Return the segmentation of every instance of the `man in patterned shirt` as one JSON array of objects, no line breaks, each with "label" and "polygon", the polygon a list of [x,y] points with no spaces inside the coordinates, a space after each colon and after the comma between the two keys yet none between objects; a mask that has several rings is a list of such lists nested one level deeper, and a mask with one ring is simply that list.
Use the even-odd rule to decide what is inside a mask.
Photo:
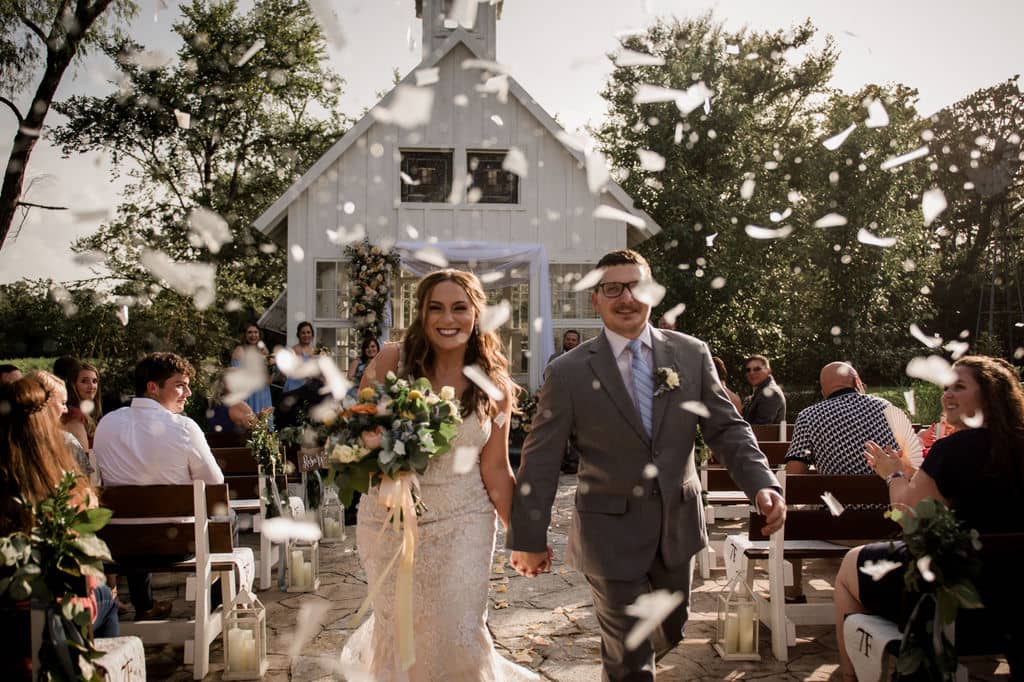
[{"label": "man in patterned shirt", "polygon": [[[874,475],[863,455],[867,440],[896,448],[896,442],[885,416],[885,410],[890,404],[887,400],[864,394],[864,386],[852,365],[842,362],[832,362],[821,369],[820,380],[824,400],[801,411],[794,426],[791,443],[785,459],[786,474],[807,474],[812,464],[817,473],[824,475]],[[788,603],[801,603],[807,600],[802,591],[802,562],[793,560],[793,585],[787,588],[786,599]]]}]

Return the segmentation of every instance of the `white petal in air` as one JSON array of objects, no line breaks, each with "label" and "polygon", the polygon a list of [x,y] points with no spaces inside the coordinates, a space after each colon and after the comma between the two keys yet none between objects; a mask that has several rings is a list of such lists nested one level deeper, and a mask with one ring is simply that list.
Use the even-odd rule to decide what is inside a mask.
[{"label": "white petal in air", "polygon": [[579,136],[571,134],[560,129],[556,134],[556,138],[564,145],[574,150],[582,153],[586,151],[587,147],[587,141]]},{"label": "white petal in air", "polygon": [[337,245],[344,245],[364,239],[366,235],[365,227],[362,225],[356,225],[350,231],[343,226],[339,226],[338,230],[333,230],[327,229],[326,233],[330,242]]},{"label": "white petal in air", "polygon": [[970,415],[964,415],[962,418],[964,425],[969,428],[980,428],[984,423],[984,418],[982,410],[976,407],[976,411]]},{"label": "white petal in air", "polygon": [[666,291],[665,287],[659,284],[654,279],[645,279],[638,283],[632,290],[632,295],[636,300],[649,306],[654,307],[658,305],[664,297]]},{"label": "white petal in air", "polygon": [[954,361],[960,358],[969,350],[969,345],[967,342],[956,340],[951,340],[942,347],[951,353],[951,356]]},{"label": "white petal in air", "polygon": [[848,223],[847,219],[843,216],[837,213],[832,212],[825,215],[817,220],[813,225],[815,228],[826,228],[844,226]]},{"label": "white petal in air", "polygon": [[153,50],[149,51],[130,51],[121,56],[122,61],[133,64],[144,71],[151,71],[160,69],[170,64],[173,58],[169,55],[159,50]]},{"label": "white petal in air", "polygon": [[876,236],[865,228],[861,228],[858,232],[857,236],[857,240],[863,244],[885,248],[895,245],[897,241],[896,238],[888,237],[885,238]]},{"label": "white petal in air", "polygon": [[623,48],[614,60],[617,66],[622,67],[651,66],[661,66],[665,64],[664,58]]},{"label": "white petal in air", "polygon": [[706,418],[710,417],[710,412],[706,405],[703,402],[692,400],[682,402],[680,406],[683,410],[702,418]]},{"label": "white petal in air", "polygon": [[890,572],[899,568],[903,565],[901,562],[895,562],[884,559],[877,561],[865,561],[863,565],[859,568],[859,571],[871,577],[873,581],[878,581]]},{"label": "white petal in air", "polygon": [[787,207],[785,211],[781,213],[776,211],[772,211],[769,216],[771,221],[777,223],[782,221],[789,217],[792,213],[792,207]]},{"label": "white petal in air", "polygon": [[384,123],[389,123],[405,129],[415,128],[429,122],[435,93],[429,88],[420,88],[409,85],[399,85],[395,88],[393,96],[388,107],[376,106],[371,112],[375,119]]},{"label": "white petal in air", "polygon": [[439,268],[445,268],[449,265],[447,259],[442,251],[436,247],[432,246],[426,246],[413,252],[413,258],[435,266]]},{"label": "white petal in air", "polygon": [[213,211],[202,207],[197,207],[190,212],[188,219],[190,231],[190,237],[194,237],[198,241],[212,253],[219,253],[223,244],[232,242],[232,235],[227,222],[220,215]]},{"label": "white petal in air", "polygon": [[647,223],[641,218],[625,211],[603,204],[594,209],[593,218],[625,222],[640,229],[644,229]]},{"label": "white petal in air", "polygon": [[944,388],[956,381],[956,375],[948,361],[937,355],[931,355],[926,357],[920,356],[911,359],[906,366],[905,372],[907,376],[932,383]]},{"label": "white petal in air", "polygon": [[931,563],[931,556],[927,555],[918,559],[916,563],[922,578],[927,582],[934,582],[936,577],[930,567]]},{"label": "white petal in air", "polygon": [[912,389],[903,392],[903,396],[907,407],[907,412],[911,415],[915,415],[916,411],[916,404],[914,391]]},{"label": "white petal in air", "polygon": [[912,323],[909,328],[911,335],[920,342],[930,349],[934,349],[940,347],[943,342],[942,338],[936,335],[928,336],[920,329],[916,323]]},{"label": "white petal in air", "polygon": [[325,623],[331,610],[331,603],[326,600],[308,600],[300,602],[295,625],[288,651],[289,658],[293,660],[302,653],[303,649],[319,634],[321,626]]},{"label": "white petal in air", "polygon": [[591,289],[596,286],[600,282],[604,272],[604,268],[596,268],[591,270],[573,285],[573,291],[578,292]]},{"label": "white petal in air", "polygon": [[647,84],[641,84],[637,89],[633,99],[633,104],[642,104],[674,101],[678,98],[686,94],[685,91]]},{"label": "white petal in air", "polygon": [[157,281],[162,281],[170,288],[182,295],[192,297],[195,307],[199,310],[204,310],[213,303],[215,295],[215,287],[216,265],[212,263],[196,262],[175,262],[162,252],[148,249],[144,249],[139,259],[142,266],[152,274]]},{"label": "white petal in air", "polygon": [[946,198],[942,190],[938,188],[933,188],[922,193],[922,210],[925,226],[929,226],[948,206]]},{"label": "white petal in air", "polygon": [[753,196],[756,186],[756,182],[751,178],[747,178],[742,184],[740,190],[741,199],[748,200]]},{"label": "white petal in air", "polygon": [[497,74],[507,74],[510,72],[508,67],[497,62],[479,59],[466,59],[461,64],[461,68],[465,70],[474,69],[491,72]]},{"label": "white petal in air", "polygon": [[415,71],[416,86],[421,87],[433,84],[439,82],[439,70],[438,66],[433,68],[426,68]]},{"label": "white petal in air", "polygon": [[764,240],[773,239],[778,239],[787,237],[792,233],[793,227],[788,225],[775,229],[762,227],[754,225],[747,225],[745,228],[745,233],[752,238]]},{"label": "white petal in air", "polygon": [[654,172],[660,172],[665,168],[666,162],[665,158],[661,155],[652,151],[642,149],[637,151],[641,166],[645,171]]},{"label": "white petal in air", "polygon": [[496,305],[486,307],[480,316],[479,323],[479,328],[481,333],[486,333],[498,329],[510,319],[511,313],[511,304],[507,299],[503,299]]},{"label": "white petal in air", "polygon": [[718,232],[705,236],[706,247],[710,247],[709,248],[713,246],[714,242],[718,235]]},{"label": "white petal in air", "polygon": [[740,46],[733,44],[727,44],[725,50],[726,54],[733,55],[740,55]]},{"label": "white petal in air", "polygon": [[235,64],[236,68],[242,67],[255,56],[258,52],[264,48],[266,43],[263,39],[258,39],[251,45]]},{"label": "white petal in air", "polygon": [[889,123],[889,117],[882,102],[877,99],[873,99],[867,105],[868,113],[868,117],[865,121],[865,126],[869,128],[886,127]]},{"label": "white petal in air", "polygon": [[823,146],[828,150],[833,151],[839,148],[856,128],[857,124],[852,124],[841,132],[823,141]]},{"label": "white petal in air", "polygon": [[346,43],[341,27],[340,21],[335,8],[336,3],[331,0],[309,0],[309,5],[312,12],[321,27],[326,38],[336,50],[340,50],[344,48]]},{"label": "white petal in air", "polygon": [[683,592],[670,592],[666,590],[657,590],[639,596],[634,603],[626,607],[626,613],[638,619],[626,637],[625,645],[628,650],[634,650],[643,642],[648,639],[651,634],[683,601]]},{"label": "white petal in air", "polygon": [[191,118],[189,113],[174,109],[174,114],[177,126],[183,129],[190,129],[190,120]]},{"label": "white petal in air", "polygon": [[326,355],[321,355],[318,359],[318,365],[326,386],[335,400],[341,401],[353,385],[341,371],[332,359]]},{"label": "white petal in air", "polygon": [[683,115],[687,115],[697,108],[703,105],[709,110],[710,108],[710,98],[715,94],[701,81],[691,86],[679,97],[675,99],[676,106]]},{"label": "white petal in air", "polygon": [[504,399],[504,395],[502,391],[477,364],[464,367],[463,372],[466,377],[489,396],[493,400],[499,401]]},{"label": "white petal in air", "polygon": [[411,186],[417,186],[421,183],[419,180],[415,180],[405,172],[400,172],[400,178],[402,182]]},{"label": "white petal in air", "polygon": [[674,306],[663,314],[663,316],[667,322],[674,325],[679,316],[682,315],[686,307],[685,303],[679,303]]},{"label": "white petal in air", "polygon": [[503,118],[499,115],[495,114],[490,117],[490,120],[496,125],[500,127],[503,126]]},{"label": "white petal in air", "polygon": [[880,170],[887,170],[898,167],[909,162],[923,157],[929,154],[929,146],[922,146],[912,151],[896,157],[892,157],[880,164]]},{"label": "white petal in air", "polygon": [[304,258],[304,249],[298,244],[293,244],[290,248],[290,253],[292,258],[295,262],[299,263],[303,262]]},{"label": "white petal in air", "polygon": [[122,305],[116,309],[115,313],[122,326],[127,326],[129,321],[129,307],[126,305]]},{"label": "white petal in air", "polygon": [[286,517],[276,517],[264,520],[261,531],[269,541],[276,543],[283,543],[290,539],[312,542],[321,539],[321,531],[318,524],[307,521],[299,521]]},{"label": "white petal in air", "polygon": [[451,4],[447,19],[454,21],[457,25],[467,29],[472,30],[475,24],[477,13],[478,0],[455,0]]},{"label": "white petal in air", "polygon": [[478,448],[470,446],[459,446],[455,448],[453,463],[453,472],[458,475],[466,474],[470,472],[477,461],[479,452]]},{"label": "white petal in air", "polygon": [[588,188],[592,194],[599,194],[607,184],[611,178],[606,157],[600,152],[596,150],[590,150],[585,157],[585,164]]},{"label": "white petal in air", "polygon": [[500,74],[489,78],[484,83],[475,85],[475,90],[480,93],[495,94],[498,101],[503,104],[508,102],[509,78],[508,74]]},{"label": "white petal in air", "polygon": [[502,164],[502,169],[514,174],[519,177],[524,178],[528,176],[528,162],[522,151],[515,147],[510,147],[506,154]]},{"label": "white petal in air", "polygon": [[845,507],[838,501],[832,493],[826,491],[821,496],[821,498],[830,512],[834,517],[838,517],[845,511]]}]

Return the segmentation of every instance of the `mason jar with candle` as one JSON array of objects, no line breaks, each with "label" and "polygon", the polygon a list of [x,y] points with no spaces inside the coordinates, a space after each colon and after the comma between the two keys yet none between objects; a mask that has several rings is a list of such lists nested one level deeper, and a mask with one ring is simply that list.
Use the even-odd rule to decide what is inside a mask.
[{"label": "mason jar with candle", "polygon": [[287,592],[315,592],[319,586],[318,566],[319,556],[319,541],[307,542],[309,541],[291,540],[288,545],[287,551],[288,575]]},{"label": "mason jar with candle", "polygon": [[243,588],[230,605],[225,617],[223,633],[223,645],[225,660],[225,669],[221,679],[230,680],[243,680],[260,679],[266,674],[268,666],[266,647],[267,637],[265,607],[250,591]]},{"label": "mason jar with candle", "polygon": [[322,535],[321,542],[330,543],[346,540],[344,513],[345,510],[339,499],[337,491],[331,486],[326,492],[319,510],[320,522]]},{"label": "mason jar with candle", "polygon": [[760,661],[761,657],[758,651],[759,625],[756,597],[747,582],[746,574],[738,571],[730,581],[724,592],[719,595],[714,648],[723,660],[737,660]]}]

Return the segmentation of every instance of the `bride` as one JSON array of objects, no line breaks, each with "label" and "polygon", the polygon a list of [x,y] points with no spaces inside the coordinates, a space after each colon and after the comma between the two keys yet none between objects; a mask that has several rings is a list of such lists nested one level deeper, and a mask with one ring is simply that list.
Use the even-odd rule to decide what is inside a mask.
[{"label": "bride", "polygon": [[[478,322],[487,301],[481,283],[472,273],[448,269],[426,275],[417,285],[415,315],[401,344],[386,344],[365,371],[361,387],[382,379],[389,370],[403,377],[427,377],[436,391],[446,385],[454,388],[464,411],[451,451],[432,460],[425,474],[420,477],[420,496],[427,509],[418,520],[414,573],[413,603],[415,663],[404,672],[399,665],[394,570],[373,598],[373,615],[348,639],[341,656],[342,662],[368,671],[374,680],[408,680],[412,682],[536,680],[540,677],[502,658],[494,648],[486,623],[489,580],[496,533],[496,517],[507,527],[515,479],[508,460],[509,422],[515,402],[514,389],[498,336],[494,332],[480,333]],[[389,528],[382,532],[386,511],[375,488],[360,500],[356,533],[358,552],[370,585],[374,585],[401,543],[401,535]],[[477,365],[506,396],[497,402],[462,374],[466,365]],[[454,473],[455,450],[468,447],[478,452],[468,473]]]}]

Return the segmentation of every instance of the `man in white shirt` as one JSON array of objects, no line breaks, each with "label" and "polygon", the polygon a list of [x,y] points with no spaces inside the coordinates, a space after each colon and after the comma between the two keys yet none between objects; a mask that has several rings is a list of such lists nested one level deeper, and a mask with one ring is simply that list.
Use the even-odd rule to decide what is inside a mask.
[{"label": "man in white shirt", "polygon": [[[137,485],[188,484],[195,480],[203,480],[211,484],[224,483],[224,477],[198,424],[182,413],[191,391],[189,383],[195,372],[190,363],[176,354],[163,352],[149,354],[138,363],[135,370],[135,397],[130,405],[105,415],[96,428],[94,442],[94,451],[104,486]],[[138,620],[166,617],[170,609],[170,602],[153,602],[149,573],[127,574],[130,594]]]}]

